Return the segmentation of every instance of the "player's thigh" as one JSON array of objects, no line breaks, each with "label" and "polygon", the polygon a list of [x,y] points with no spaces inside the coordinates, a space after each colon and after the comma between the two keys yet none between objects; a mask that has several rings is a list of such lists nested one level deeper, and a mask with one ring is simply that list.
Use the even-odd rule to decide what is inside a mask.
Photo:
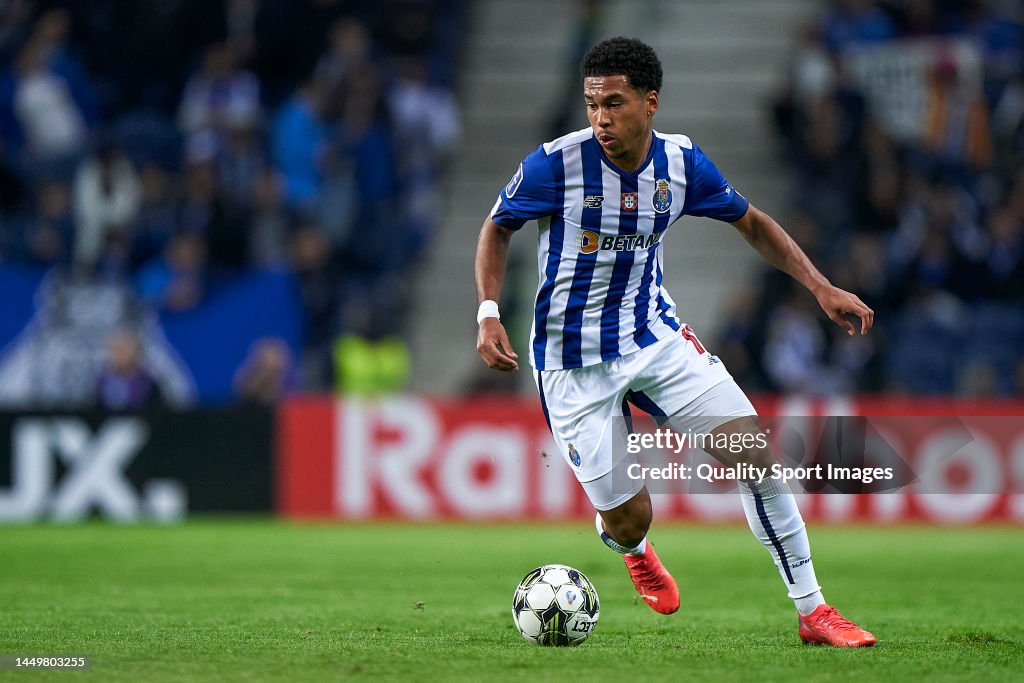
[{"label": "player's thigh", "polygon": [[[669,338],[658,344],[658,353],[652,356],[630,386],[629,400],[647,413],[663,416],[714,417],[708,410],[735,411],[735,406],[731,402],[725,404],[717,398],[713,401],[701,400],[710,390],[724,382],[734,382],[724,365],[718,358],[706,350],[696,337],[685,337],[680,334]],[[687,425],[695,428],[707,425],[706,421],[699,424]],[[720,412],[722,416],[734,413]]]},{"label": "player's thigh", "polygon": [[703,440],[706,451],[724,464],[731,465],[741,462],[769,467],[773,460],[770,452],[764,444],[764,438],[757,438],[761,433],[754,407],[732,377],[726,376],[685,403],[667,417],[666,426],[680,433],[689,433],[711,436]]},{"label": "player's thigh", "polygon": [[623,400],[628,380],[608,371],[608,363],[585,368],[536,372],[534,375],[556,447],[579,481],[591,482],[610,472],[618,459],[625,451],[625,422],[623,418]]},{"label": "player's thigh", "polygon": [[711,430],[712,439],[708,442],[714,445],[706,448],[707,452],[725,465],[733,466],[739,463],[750,464],[763,468],[770,468],[775,462],[759,424],[755,415],[732,418]]},{"label": "player's thigh", "polygon": [[721,428],[732,429],[739,429],[751,422],[756,423],[757,413],[747,396],[733,379],[729,377],[707,389],[669,417],[674,427],[685,426],[695,432],[710,434]]}]

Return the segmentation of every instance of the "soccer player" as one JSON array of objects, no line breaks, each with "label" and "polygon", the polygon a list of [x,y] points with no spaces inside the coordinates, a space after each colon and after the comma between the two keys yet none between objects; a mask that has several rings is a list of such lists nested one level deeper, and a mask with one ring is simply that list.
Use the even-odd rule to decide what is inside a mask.
[{"label": "soccer player", "polygon": [[[500,195],[480,232],[475,261],[476,287],[479,301],[477,350],[489,367],[503,371],[518,370],[518,358],[500,321],[498,306],[510,237],[528,221],[537,219],[539,280],[529,352],[541,403],[557,446],[597,510],[596,527],[604,544],[622,555],[637,591],[650,608],[667,615],[679,609],[679,589],[646,538],[652,519],[651,497],[641,480],[624,488],[622,448],[616,450],[610,424],[628,413],[628,404],[719,440],[719,435],[760,433],[754,408],[720,361],[703,347],[690,327],[682,323],[663,283],[662,244],[665,231],[683,215],[705,216],[731,223],[761,256],[808,288],[829,318],[852,335],[857,331],[846,315],[859,317],[861,335],[871,329],[874,312],[853,294],[832,286],[779,224],[732,188],[708,157],[686,136],[660,133],[652,128],[662,84],[662,65],[652,48],[637,40],[618,37],[593,46],[582,62],[583,90],[590,126],[546,143],[526,157]],[[876,639],[825,602],[813,568],[806,530],[792,492],[774,480],[740,483],[743,508],[751,530],[771,554],[799,614],[799,635],[803,641],[848,647],[871,646]],[[775,462],[769,450],[755,447],[739,455],[710,447],[709,452],[725,464],[750,463],[764,468]]]}]

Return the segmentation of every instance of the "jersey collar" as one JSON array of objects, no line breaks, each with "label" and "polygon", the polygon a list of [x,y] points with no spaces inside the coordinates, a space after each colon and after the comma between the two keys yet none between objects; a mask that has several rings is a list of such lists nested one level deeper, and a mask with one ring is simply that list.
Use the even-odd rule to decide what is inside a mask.
[{"label": "jersey collar", "polygon": [[638,167],[636,171],[630,172],[625,171],[617,166],[611,161],[606,156],[603,149],[594,134],[591,135],[590,144],[594,146],[598,153],[602,162],[608,167],[623,177],[634,178],[640,175],[652,162],[658,142],[658,137],[653,129],[651,135],[652,137],[651,144],[646,157],[642,164]]}]

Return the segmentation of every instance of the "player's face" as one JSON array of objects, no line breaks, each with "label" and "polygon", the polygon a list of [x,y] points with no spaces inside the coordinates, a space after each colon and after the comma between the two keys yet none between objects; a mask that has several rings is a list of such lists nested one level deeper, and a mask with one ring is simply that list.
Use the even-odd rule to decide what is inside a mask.
[{"label": "player's face", "polygon": [[627,171],[635,171],[646,157],[651,143],[652,120],[658,106],[658,91],[642,92],[631,86],[625,75],[586,77],[584,81],[584,96],[591,126],[607,157],[617,166]]}]

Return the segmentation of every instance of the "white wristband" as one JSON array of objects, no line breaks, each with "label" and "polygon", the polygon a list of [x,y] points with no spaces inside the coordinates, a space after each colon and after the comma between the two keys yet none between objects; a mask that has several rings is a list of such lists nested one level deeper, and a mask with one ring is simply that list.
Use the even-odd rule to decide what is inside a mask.
[{"label": "white wristband", "polygon": [[486,318],[495,318],[500,319],[500,316],[497,302],[493,300],[484,300],[479,306],[477,316],[477,321],[478,325]]}]

